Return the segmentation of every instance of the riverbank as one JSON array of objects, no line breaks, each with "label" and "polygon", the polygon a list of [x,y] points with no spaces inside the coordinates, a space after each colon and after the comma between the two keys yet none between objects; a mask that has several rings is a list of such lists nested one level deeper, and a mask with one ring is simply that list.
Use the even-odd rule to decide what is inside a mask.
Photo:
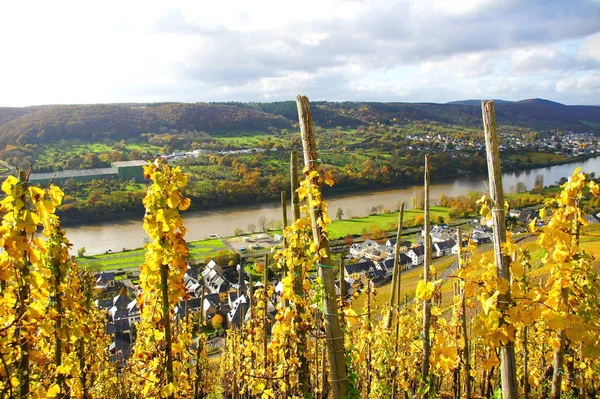
[{"label": "riverbank", "polygon": [[[527,167],[516,167],[509,165],[503,165],[503,172],[508,173],[523,174],[537,169],[563,165],[580,162],[600,157],[597,153],[559,160],[555,154],[537,153],[527,153],[525,154],[508,154],[507,158],[511,159],[511,163],[516,159],[532,159],[531,164],[523,160],[522,165]],[[125,220],[144,217],[144,210],[140,202],[140,209],[126,211],[120,210],[109,210],[102,214],[86,214],[82,217],[74,218],[70,217],[68,212],[61,214],[61,220],[64,226],[80,226],[111,221]],[[366,185],[361,187],[353,186],[343,186],[323,187],[323,195],[327,198],[338,198],[350,195],[360,195],[368,193],[393,189],[402,189],[415,186],[414,184],[393,182],[385,185]],[[274,204],[279,197],[278,195],[270,200],[260,201],[239,201],[235,203],[219,202],[209,202],[193,197],[191,205],[187,212],[209,212],[217,209],[223,211],[234,210],[243,207],[262,207]],[[460,172],[437,179],[433,175],[431,180],[432,184],[443,184],[459,179],[473,177]],[[286,186],[287,195],[289,199],[289,190]],[[546,184],[554,184],[553,180]]]},{"label": "riverbank", "polygon": [[[332,242],[341,240],[348,236],[357,238],[364,234],[373,234],[374,230],[383,235],[379,238],[387,237],[390,231],[395,231],[395,225],[398,220],[398,212],[374,215],[343,220],[336,220],[331,223],[328,228]],[[80,259],[80,264],[94,270],[109,270],[128,269],[138,267],[144,262],[144,248],[128,249],[124,247],[122,251],[112,251],[108,253],[85,256]],[[228,245],[228,241],[233,242],[244,242],[246,235],[232,236],[226,238],[189,241],[188,246],[191,261],[195,263],[204,262],[209,258],[225,256],[225,252],[232,258],[238,253],[231,250],[234,246]],[[415,219],[425,213],[421,210],[406,210],[403,219],[405,227],[420,227],[419,223],[415,226]],[[438,206],[431,208],[432,218],[447,219],[449,208]],[[246,243],[245,252],[249,255],[257,251],[252,251]],[[281,234],[281,230],[270,230],[268,234]]]},{"label": "riverbank", "polygon": [[[260,220],[277,221],[281,220],[281,207],[279,201],[265,204],[255,204],[242,207],[229,207],[200,211],[187,211],[182,214],[187,232],[186,239],[190,241],[204,240],[215,234],[225,237],[234,235],[236,229],[247,232],[252,230],[256,231],[260,225]],[[78,248],[85,247],[88,254],[102,254],[109,250],[116,252],[125,248],[139,248],[143,246],[146,236],[143,227],[143,217],[126,219],[108,218],[101,223],[91,223],[67,227],[67,235],[73,244],[71,253],[76,254]],[[395,210],[399,202],[405,202],[407,210],[412,207],[411,199],[422,192],[422,184],[405,187],[373,191],[340,193],[336,195],[323,195],[327,202],[331,218],[335,219],[338,208],[342,209],[344,220],[372,213],[374,207],[381,210]],[[548,185],[552,184],[561,178],[570,176],[575,168],[580,167],[587,172],[600,172],[600,156],[586,161],[518,172],[503,172],[503,182],[506,193],[519,183],[524,183],[528,189],[532,189],[539,177]],[[478,175],[458,178],[452,181],[441,183],[432,183],[430,187],[430,198],[437,201],[441,195],[457,197],[476,192],[484,192],[487,176]],[[367,223],[362,223],[364,229],[371,226]],[[345,232],[340,230],[339,235],[343,237]],[[386,228],[392,220],[386,222]],[[289,207],[288,215],[292,214]],[[395,217],[388,215],[391,220]],[[362,232],[359,228],[358,235]]]}]

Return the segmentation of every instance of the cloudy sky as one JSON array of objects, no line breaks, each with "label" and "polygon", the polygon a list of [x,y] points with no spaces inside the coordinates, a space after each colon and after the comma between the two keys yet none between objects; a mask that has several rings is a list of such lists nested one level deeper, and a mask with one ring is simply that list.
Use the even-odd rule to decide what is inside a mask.
[{"label": "cloudy sky", "polygon": [[499,98],[511,100],[540,97],[565,103],[600,105],[600,0],[366,0],[350,1],[324,0],[162,1],[107,0],[45,1],[4,1],[0,2],[0,106],[21,106],[34,104],[175,101],[269,101],[294,99],[297,94],[307,94],[311,100],[427,101],[438,102],[475,98]]}]

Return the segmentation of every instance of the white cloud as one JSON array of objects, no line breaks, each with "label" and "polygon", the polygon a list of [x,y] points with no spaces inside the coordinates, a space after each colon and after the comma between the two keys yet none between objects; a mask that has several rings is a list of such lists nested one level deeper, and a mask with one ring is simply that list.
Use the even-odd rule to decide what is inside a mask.
[{"label": "white cloud", "polygon": [[[19,105],[47,103],[146,101],[276,100],[292,99],[300,90],[320,99],[341,100],[352,99],[423,101],[446,101],[492,93],[494,97],[554,95],[566,102],[593,101],[591,92],[582,97],[579,92],[594,86],[600,60],[600,4],[589,0],[478,1],[412,0],[307,0],[299,7],[278,0],[201,2],[169,1],[84,2],[72,0],[55,2],[0,2],[0,34],[4,58],[0,66],[0,105]],[[578,73],[575,84],[570,84],[568,75]]]}]

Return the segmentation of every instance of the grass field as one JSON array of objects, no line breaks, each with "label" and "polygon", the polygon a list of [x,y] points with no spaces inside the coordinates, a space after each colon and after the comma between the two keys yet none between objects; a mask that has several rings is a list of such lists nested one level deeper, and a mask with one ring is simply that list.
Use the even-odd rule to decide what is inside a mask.
[{"label": "grass field", "polygon": [[[398,220],[398,212],[383,214],[338,221],[334,221],[327,227],[330,234],[330,239],[339,239],[349,235],[360,234],[364,231],[370,232],[373,225],[387,231],[392,230],[391,226],[396,224]],[[449,208],[438,206],[430,207],[432,219],[439,215],[447,219]],[[423,210],[405,210],[403,219],[405,223],[411,221],[417,216],[423,216]]]},{"label": "grass field", "polygon": [[107,153],[111,153],[116,150],[117,144],[119,148],[118,151],[122,151],[127,152],[136,150],[142,152],[160,153],[161,148],[147,143],[126,143],[122,149],[119,143],[82,143],[75,141],[69,141],[60,145],[48,145],[40,146],[36,161],[36,165],[42,167],[60,164],[78,155],[83,157],[88,153],[100,154]]},{"label": "grass field", "polygon": [[529,158],[533,164],[545,164],[559,162],[563,162],[569,159],[566,156],[552,153],[530,152],[532,153],[518,154],[509,154],[507,157],[508,160],[514,161],[519,160],[523,163],[527,163]]},{"label": "grass field", "polygon": [[[124,268],[130,268],[139,267],[144,261],[144,249],[140,249],[130,251],[117,253],[103,254],[92,256],[87,256],[78,260],[80,265],[96,270],[114,270]],[[204,260],[205,257],[215,254],[219,251],[227,249],[223,243],[218,239],[205,240],[190,242],[188,244],[190,258],[194,260]]]}]

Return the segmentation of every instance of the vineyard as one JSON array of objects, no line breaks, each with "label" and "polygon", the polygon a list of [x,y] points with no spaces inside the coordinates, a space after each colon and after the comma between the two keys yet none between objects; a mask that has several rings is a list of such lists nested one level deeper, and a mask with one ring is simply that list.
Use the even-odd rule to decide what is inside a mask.
[{"label": "vineyard", "polygon": [[[222,354],[209,356],[203,317],[175,319],[174,307],[188,298],[184,280],[189,256],[181,214],[191,203],[182,193],[188,179],[183,170],[158,159],[144,168],[150,183],[144,199],[144,228],[149,237],[140,271],[140,294],[136,301],[142,312],[130,358],[116,361],[109,354],[110,337],[105,333],[106,315],[97,308],[94,277],[69,256],[69,242],[56,215],[64,196],[58,187],[39,188],[28,185],[25,172],[2,183],[0,242],[3,250],[0,256],[0,397],[5,398],[313,398],[590,398],[600,395],[600,279],[594,267],[594,257],[582,248],[587,238],[582,203],[591,196],[600,197],[600,186],[576,169],[558,197],[550,201],[528,228],[538,237],[535,246],[517,246],[505,228],[506,207],[503,196],[493,102],[482,102],[490,179],[489,194],[479,200],[483,213],[494,221],[494,257],[475,256],[475,245],[459,246],[458,267],[441,281],[431,263],[431,238],[425,233],[425,262],[411,302],[401,298],[402,276],[398,260],[404,205],[400,213],[390,300],[382,309],[373,307],[374,287],[367,282],[362,294],[363,309],[357,309],[336,289],[329,245],[327,205],[321,194],[321,184],[333,185],[332,174],[320,170],[309,103],[305,96],[297,98],[304,160],[301,183],[294,151],[291,164],[292,218],[288,224],[284,215],[284,247],[272,254],[284,288],[273,305],[275,285],[267,283],[256,289],[239,286],[251,299],[241,326],[227,329]],[[425,156],[424,227],[429,232],[429,156]],[[454,287],[452,302],[442,301],[442,283]],[[270,304],[277,309],[274,319],[267,314]],[[541,252],[540,261],[531,260],[533,250]]]}]

